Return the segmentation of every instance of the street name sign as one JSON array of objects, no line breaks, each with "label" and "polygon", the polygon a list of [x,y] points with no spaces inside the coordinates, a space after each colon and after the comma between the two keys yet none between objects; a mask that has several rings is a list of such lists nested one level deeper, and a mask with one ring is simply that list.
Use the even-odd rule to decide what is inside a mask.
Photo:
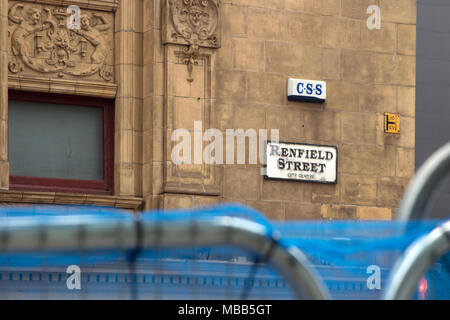
[{"label": "street name sign", "polygon": [[267,141],[265,150],[266,170],[265,177],[268,179],[276,179],[309,182],[337,184],[337,166],[338,152],[337,147],[329,146],[277,142]]}]

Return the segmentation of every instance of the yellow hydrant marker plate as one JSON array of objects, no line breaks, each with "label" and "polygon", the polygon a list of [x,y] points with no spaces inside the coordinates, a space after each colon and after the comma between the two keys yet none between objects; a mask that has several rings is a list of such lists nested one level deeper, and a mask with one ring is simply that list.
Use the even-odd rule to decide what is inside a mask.
[{"label": "yellow hydrant marker plate", "polygon": [[399,134],[400,130],[400,116],[399,114],[385,113],[385,133],[388,133]]}]

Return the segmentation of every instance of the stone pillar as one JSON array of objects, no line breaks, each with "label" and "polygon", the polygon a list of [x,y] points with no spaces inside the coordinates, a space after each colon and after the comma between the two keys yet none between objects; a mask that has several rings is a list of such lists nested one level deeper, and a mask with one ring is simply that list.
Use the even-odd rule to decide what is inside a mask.
[{"label": "stone pillar", "polygon": [[7,190],[9,187],[9,173],[8,150],[8,65],[8,50],[6,44],[8,41],[8,0],[0,0],[0,43],[2,44],[0,47],[0,189]]},{"label": "stone pillar", "polygon": [[116,70],[118,89],[116,100],[115,141],[115,195],[142,195],[142,129],[142,49],[143,35],[142,30],[143,2],[138,0],[131,1],[120,1],[116,16],[115,40],[116,44]]},{"label": "stone pillar", "polygon": [[[164,51],[164,145],[163,161],[164,174],[163,192],[174,194],[205,195],[219,195],[221,191],[220,182],[218,178],[219,170],[217,166],[205,164],[203,159],[197,159],[200,163],[195,163],[194,149],[196,144],[200,148],[202,157],[204,143],[199,140],[195,145],[195,134],[200,139],[205,130],[212,127],[211,114],[214,107],[216,90],[215,85],[215,63],[216,49],[220,47],[220,1],[214,0],[203,1],[163,0],[162,17],[163,17],[161,33],[162,39],[165,46]],[[191,164],[175,164],[171,156],[173,148],[182,140],[172,141],[172,133],[177,129],[185,129],[191,134]],[[201,129],[194,127],[194,121],[201,121]]]}]

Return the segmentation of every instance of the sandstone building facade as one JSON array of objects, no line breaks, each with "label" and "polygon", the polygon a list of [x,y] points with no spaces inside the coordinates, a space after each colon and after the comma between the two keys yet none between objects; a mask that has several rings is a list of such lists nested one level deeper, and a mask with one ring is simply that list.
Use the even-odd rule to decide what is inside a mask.
[{"label": "sandstone building facade", "polygon": [[[415,119],[416,0],[28,0],[0,0],[0,201],[4,203],[67,204],[94,204],[137,210],[181,208],[227,202],[238,202],[254,207],[273,219],[391,219],[407,185],[414,173]],[[225,133],[227,129],[279,129],[279,139],[283,142],[334,146],[338,149],[337,183],[329,184],[266,179],[261,174],[262,164],[175,164],[170,157],[175,143],[170,139],[174,130],[182,128],[195,133],[194,121],[202,121],[202,131],[215,127]],[[288,78],[326,81],[328,98],[324,104],[289,101],[286,94]],[[400,114],[400,134],[385,133],[385,112]],[[381,29],[368,29],[368,7],[376,4],[381,10]]]}]

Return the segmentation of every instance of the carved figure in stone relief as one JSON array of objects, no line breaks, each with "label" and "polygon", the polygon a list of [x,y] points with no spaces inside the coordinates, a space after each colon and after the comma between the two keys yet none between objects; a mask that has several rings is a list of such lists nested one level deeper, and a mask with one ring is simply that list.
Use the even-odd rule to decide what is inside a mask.
[{"label": "carved figure in stone relief", "polygon": [[[94,52],[91,57],[92,63],[100,63],[104,61],[108,51],[108,49],[105,44],[106,42],[102,33],[102,31],[108,30],[112,26],[100,15],[96,14],[92,15],[103,23],[95,26],[91,26],[91,22],[89,16],[84,13],[81,17],[81,31],[78,33],[89,41],[95,48]],[[99,41],[101,39],[104,41]]]},{"label": "carved figure in stone relief", "polygon": [[[41,18],[41,11],[36,8],[29,8],[26,13],[29,19],[25,19],[18,15],[17,11],[25,7],[21,4],[15,4],[9,9],[8,17],[12,22],[18,24],[18,26],[12,34],[11,39],[11,48],[14,55],[22,57],[23,62],[31,67],[38,66],[38,62],[33,60],[31,57],[33,54],[33,50],[26,40],[30,36],[39,31],[43,31],[53,26],[54,28],[54,24],[47,20],[40,24]],[[12,62],[9,68],[14,70],[19,68],[17,62]],[[47,13],[48,16],[50,11],[44,9]],[[46,69],[41,67],[42,71],[46,71]]]},{"label": "carved figure in stone relief", "polygon": [[80,23],[81,29],[79,30],[74,29],[73,32],[81,36],[88,41],[89,41],[94,48],[94,51],[91,56],[91,60],[92,66],[88,69],[80,72],[87,74],[91,74],[97,72],[103,65],[109,52],[109,48],[106,44],[107,42],[103,33],[105,31],[111,28],[111,24],[105,20],[103,16],[94,13],[92,17],[101,21],[101,24],[92,25],[91,18],[86,14],[82,14],[80,18]]}]

